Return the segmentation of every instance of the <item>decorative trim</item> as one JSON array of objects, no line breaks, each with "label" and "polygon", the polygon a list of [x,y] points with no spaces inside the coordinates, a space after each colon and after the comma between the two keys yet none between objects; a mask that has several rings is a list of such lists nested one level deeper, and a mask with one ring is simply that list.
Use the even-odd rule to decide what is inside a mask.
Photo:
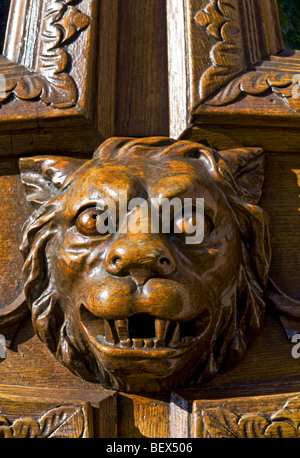
[{"label": "decorative trim", "polygon": [[205,8],[201,10],[195,15],[195,19],[198,24],[205,29],[210,36],[217,40],[217,43],[212,47],[210,52],[211,66],[201,75],[199,87],[201,101],[205,99],[222,85],[228,82],[231,78],[247,68],[246,61],[244,55],[243,44],[238,5],[238,0],[217,0],[208,2]]},{"label": "decorative trim", "polygon": [[224,106],[232,103],[238,100],[244,95],[260,96],[267,95],[272,93],[281,98],[286,102],[289,107],[295,111],[300,111],[300,98],[298,92],[300,96],[300,75],[298,74],[272,73],[261,72],[255,69],[254,71],[247,72],[231,81],[215,95],[206,101],[204,105],[211,106]]},{"label": "decorative trim", "polygon": [[87,406],[80,407],[68,406],[63,406],[48,411],[37,420],[29,418],[20,418],[12,422],[0,415],[0,438],[74,438],[82,438],[89,437],[88,430],[88,413]]},{"label": "decorative trim", "polygon": [[70,5],[75,0],[46,0],[43,5],[40,40],[35,72],[30,71],[25,67],[21,65],[15,64],[17,70],[16,74],[8,74],[7,70],[12,64],[6,59],[2,58],[1,72],[6,78],[6,83],[5,92],[0,94],[0,103],[4,102],[12,94],[21,99],[26,100],[40,100],[47,105],[50,105],[57,108],[68,108],[75,105],[78,96],[76,83],[68,73],[68,68],[70,64],[70,56],[66,50],[66,45],[75,40],[78,36],[90,23],[90,19],[76,8]]},{"label": "decorative trim", "polygon": [[[216,40],[210,51],[211,66],[204,71],[200,78],[199,90],[201,102],[208,106],[223,106],[231,104],[246,95],[259,96],[273,94],[283,99],[292,110],[300,112],[300,53],[285,51],[278,55],[269,55],[269,49],[258,51],[256,43],[250,43],[250,29],[241,30],[241,13],[243,6],[236,0],[211,0],[205,7],[195,15],[195,20],[201,27],[206,29],[209,36]],[[259,9],[265,7],[252,4],[251,8],[257,16],[263,15]],[[248,55],[246,59],[246,49]]]},{"label": "decorative trim", "polygon": [[241,415],[226,409],[218,408],[209,408],[202,411],[202,418],[204,430],[204,437],[209,438],[300,438],[300,396],[295,396],[286,402],[283,408],[270,415],[251,414]]}]

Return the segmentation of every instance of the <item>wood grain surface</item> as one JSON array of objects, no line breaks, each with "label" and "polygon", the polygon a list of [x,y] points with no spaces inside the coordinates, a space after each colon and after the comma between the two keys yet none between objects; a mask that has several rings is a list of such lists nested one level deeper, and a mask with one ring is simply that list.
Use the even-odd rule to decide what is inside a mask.
[{"label": "wood grain surface", "polygon": [[[283,49],[275,0],[211,1],[203,0],[106,0],[50,1],[46,4],[56,8],[58,24],[47,24],[58,40],[52,51],[45,40],[46,21],[40,16],[39,23],[25,22],[21,13],[11,20],[8,30],[18,23],[17,34],[7,34],[4,56],[0,57],[0,73],[7,77],[6,91],[0,102],[0,313],[16,301],[22,302],[23,277],[21,273],[23,261],[20,253],[21,227],[31,212],[20,183],[18,157],[54,154],[88,158],[105,139],[115,135],[128,136],[168,135],[198,141],[218,150],[235,147],[262,147],[266,154],[266,173],[260,205],[269,213],[272,251],[271,277],[284,292],[296,300],[300,299],[299,272],[300,212],[299,185],[300,163],[299,129],[300,99],[293,97],[293,89],[300,91],[299,79],[293,82],[293,77],[300,74],[300,51]],[[288,340],[276,313],[268,304],[264,326],[238,365],[225,369],[213,379],[193,388],[182,388],[159,393],[126,393],[107,390],[70,373],[67,368],[60,364],[35,335],[29,314],[17,314],[0,325],[0,331],[7,339],[6,358],[0,359],[0,437],[48,437],[52,436],[125,438],[256,437],[297,437],[299,429],[300,360],[292,357],[293,344]],[[42,65],[51,61],[51,51],[57,58],[54,67]],[[24,37],[31,37],[27,49],[19,45]],[[77,29],[70,26],[77,9]],[[35,42],[38,47],[30,54],[30,46]],[[38,50],[43,50],[44,56],[37,56]]]}]

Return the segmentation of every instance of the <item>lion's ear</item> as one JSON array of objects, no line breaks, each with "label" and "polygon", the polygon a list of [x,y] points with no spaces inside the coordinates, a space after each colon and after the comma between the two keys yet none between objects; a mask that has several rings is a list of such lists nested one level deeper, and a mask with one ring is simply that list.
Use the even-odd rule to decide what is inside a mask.
[{"label": "lion's ear", "polygon": [[217,165],[220,173],[226,181],[233,182],[234,184],[242,194],[245,201],[252,204],[257,204],[260,198],[264,179],[265,158],[264,157],[263,150],[259,148],[239,148],[230,150],[218,151],[221,158]]},{"label": "lion's ear", "polygon": [[66,180],[72,173],[80,168],[86,161],[85,160],[56,156],[35,156],[37,157],[26,158],[22,158],[19,160],[19,164],[21,175],[21,180],[25,187],[27,200],[36,208],[48,201],[56,195],[58,190],[62,187]]}]

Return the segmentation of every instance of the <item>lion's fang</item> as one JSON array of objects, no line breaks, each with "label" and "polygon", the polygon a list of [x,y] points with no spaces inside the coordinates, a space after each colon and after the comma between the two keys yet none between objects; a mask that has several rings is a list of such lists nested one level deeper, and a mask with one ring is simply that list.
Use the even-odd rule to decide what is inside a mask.
[{"label": "lion's fang", "polygon": [[113,331],[113,326],[114,326],[112,321],[104,320],[104,324],[105,338],[107,343],[112,344],[116,344],[116,342]]},{"label": "lion's fang", "polygon": [[158,346],[162,346],[165,342],[166,329],[167,321],[159,319],[156,319],[155,322],[155,327],[156,341],[158,345]]},{"label": "lion's fang", "polygon": [[117,330],[118,337],[120,342],[128,342],[129,338],[128,323],[128,319],[124,319],[120,320],[115,320],[116,332]]}]

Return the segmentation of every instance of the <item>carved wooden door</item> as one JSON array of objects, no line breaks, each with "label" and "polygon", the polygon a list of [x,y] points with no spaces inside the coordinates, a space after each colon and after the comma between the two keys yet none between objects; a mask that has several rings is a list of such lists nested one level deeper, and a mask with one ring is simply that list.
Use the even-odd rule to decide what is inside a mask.
[{"label": "carved wooden door", "polygon": [[[0,230],[1,289],[0,312],[0,437],[196,438],[227,437],[299,437],[300,373],[298,343],[300,329],[299,312],[300,168],[299,149],[300,51],[284,50],[276,0],[234,0],[13,0],[2,3],[3,50],[0,59],[0,181],[1,207]],[[149,210],[142,203],[173,198],[191,200],[190,214],[172,210],[164,220],[173,225],[169,232],[160,227],[150,230]],[[126,194],[125,221],[111,216],[105,195],[111,199]],[[145,230],[122,231],[122,224],[133,216]],[[115,230],[99,231],[99,222],[104,212]],[[189,229],[194,228],[201,214],[201,237],[191,241]],[[203,213],[194,206],[194,199],[204,200]],[[142,199],[130,207],[134,198]]]}]

